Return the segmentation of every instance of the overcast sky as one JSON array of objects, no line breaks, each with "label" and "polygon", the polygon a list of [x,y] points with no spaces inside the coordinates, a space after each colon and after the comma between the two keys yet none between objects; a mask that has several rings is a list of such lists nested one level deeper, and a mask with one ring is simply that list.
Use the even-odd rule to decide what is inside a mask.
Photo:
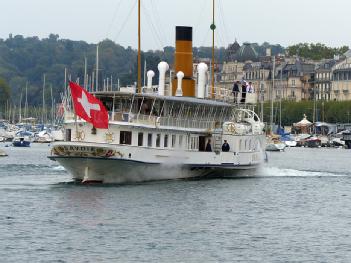
[{"label": "overcast sky", "polygon": [[[300,42],[321,42],[331,46],[351,45],[349,27],[351,23],[351,0],[216,0],[216,23],[217,27],[216,40],[216,46],[226,46],[237,38],[239,44],[245,41],[261,43],[267,41],[273,44],[279,43],[286,46]],[[137,0],[1,0],[0,33],[0,38],[7,38],[10,33],[17,35],[46,37],[51,33],[59,34],[61,38],[67,38],[75,40],[83,40],[93,44],[108,38],[124,46],[137,47]],[[167,45],[174,45],[174,26],[179,25],[194,26],[194,46],[211,45],[211,34],[209,27],[211,22],[212,0],[142,0],[142,50],[159,49]]]}]

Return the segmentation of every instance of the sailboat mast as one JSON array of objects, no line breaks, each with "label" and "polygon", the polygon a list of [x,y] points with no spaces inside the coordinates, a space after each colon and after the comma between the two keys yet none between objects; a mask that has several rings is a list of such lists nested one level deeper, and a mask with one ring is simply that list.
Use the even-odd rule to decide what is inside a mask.
[{"label": "sailboat mast", "polygon": [[283,127],[282,126],[282,95],[283,91],[282,82],[283,84],[282,79],[282,73],[283,67],[281,68],[280,77],[280,88],[279,103],[279,128]]},{"label": "sailboat mast", "polygon": [[28,101],[27,97],[28,99],[27,94],[28,86],[28,82],[26,82],[25,97],[25,105],[24,114],[24,118],[28,118]]},{"label": "sailboat mast", "polygon": [[53,92],[52,85],[50,85],[50,89],[51,101],[51,124],[53,127],[54,121],[54,107]]},{"label": "sailboat mast", "polygon": [[19,123],[23,122],[22,121],[22,91],[20,95],[19,111]]},{"label": "sailboat mast", "polygon": [[215,40],[215,28],[216,30],[215,21],[215,0],[213,0],[212,3],[213,7],[212,14],[212,23],[210,29],[211,27],[212,33],[212,63],[211,80],[211,84],[212,90],[211,88],[212,98],[214,98],[215,91],[214,86],[215,80],[214,76],[215,78],[214,70],[215,72],[215,54],[214,50]]},{"label": "sailboat mast", "polygon": [[98,73],[99,69],[99,44],[97,44],[96,49],[96,74],[95,78],[96,80],[95,91],[98,91],[98,85],[99,81],[98,76],[99,78],[99,71]]},{"label": "sailboat mast", "polygon": [[137,80],[137,89],[140,94],[141,92],[141,28],[140,21],[141,17],[140,14],[141,4],[141,0],[138,0],[138,64],[137,75],[138,73]]},{"label": "sailboat mast", "polygon": [[275,78],[275,56],[271,57],[273,58],[273,62],[272,75],[272,82],[271,99],[271,106],[270,123],[271,133],[273,133],[273,122],[274,106],[274,96],[273,92],[274,94]]},{"label": "sailboat mast", "polygon": [[85,57],[84,62],[84,87],[87,91],[88,84],[87,73],[87,57]]},{"label": "sailboat mast", "polygon": [[44,73],[43,78],[43,82],[42,97],[42,124],[44,124],[45,120],[44,116],[45,112],[45,90],[46,80],[46,76]]}]

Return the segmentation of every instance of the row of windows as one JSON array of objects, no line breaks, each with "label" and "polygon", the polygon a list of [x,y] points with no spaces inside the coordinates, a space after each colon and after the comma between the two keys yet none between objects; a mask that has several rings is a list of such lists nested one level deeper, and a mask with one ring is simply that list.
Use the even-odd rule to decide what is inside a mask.
[{"label": "row of windows", "polygon": [[351,72],[336,72],[333,77],[334,81],[343,80],[351,80]]},{"label": "row of windows", "polygon": [[245,75],[247,80],[248,79],[264,79],[264,73],[255,71],[256,72],[247,72]]},{"label": "row of windows", "polygon": [[324,79],[328,78],[329,80],[330,76],[330,73],[317,73],[316,75],[317,79]]},{"label": "row of windows", "polygon": [[[170,148],[171,147],[174,148],[176,147],[177,135],[172,134],[174,135],[169,136],[168,134],[163,134],[160,133],[156,134],[155,146],[159,148],[160,147],[161,147],[161,138],[163,135],[163,145],[162,145],[165,149],[169,147],[169,139],[171,144]],[[147,139],[145,144],[144,139],[144,133],[139,131],[138,136],[138,140],[137,144],[138,146],[142,146],[153,147],[153,142],[154,134],[150,133],[147,133]],[[119,143],[121,144],[132,145],[132,132],[130,131],[120,131],[120,139]],[[178,145],[180,148],[183,144],[183,135],[178,135]]]}]

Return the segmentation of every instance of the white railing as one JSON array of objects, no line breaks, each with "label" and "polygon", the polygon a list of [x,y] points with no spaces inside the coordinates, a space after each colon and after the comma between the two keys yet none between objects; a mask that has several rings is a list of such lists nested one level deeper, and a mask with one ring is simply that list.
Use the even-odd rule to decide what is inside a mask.
[{"label": "white railing", "polygon": [[216,121],[203,120],[193,119],[185,119],[170,117],[160,117],[159,120],[160,126],[176,127],[185,128],[205,129],[211,129],[215,127]]}]

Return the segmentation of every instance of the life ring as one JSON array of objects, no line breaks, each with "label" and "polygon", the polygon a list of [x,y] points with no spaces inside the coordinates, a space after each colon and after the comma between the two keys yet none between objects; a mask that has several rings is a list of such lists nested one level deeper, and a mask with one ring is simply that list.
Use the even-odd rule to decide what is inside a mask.
[{"label": "life ring", "polygon": [[115,140],[114,133],[109,131],[105,133],[105,138],[106,142],[110,143],[114,141]]},{"label": "life ring", "polygon": [[85,139],[85,135],[84,131],[77,131],[76,134],[76,139],[79,141],[83,141]]},{"label": "life ring", "polygon": [[236,128],[234,123],[230,123],[229,125],[228,123],[227,130],[227,131],[231,133],[231,134],[235,134],[236,132]]}]

